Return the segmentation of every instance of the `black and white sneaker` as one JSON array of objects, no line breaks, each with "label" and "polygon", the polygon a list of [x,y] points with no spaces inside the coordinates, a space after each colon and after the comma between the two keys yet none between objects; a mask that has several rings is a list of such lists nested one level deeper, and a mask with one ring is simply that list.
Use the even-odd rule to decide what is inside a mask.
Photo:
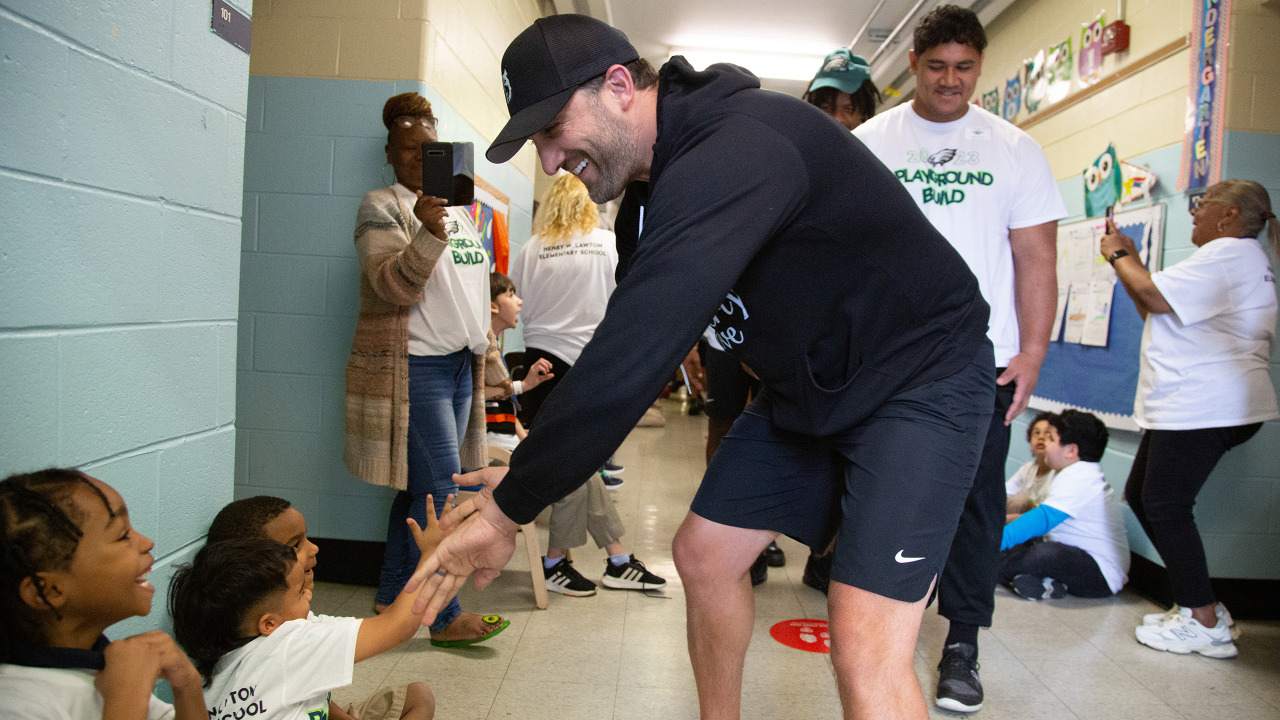
[{"label": "black and white sneaker", "polygon": [[625,467],[614,462],[614,460],[611,456],[604,464],[602,468],[603,471],[611,475],[620,475],[625,471]]},{"label": "black and white sneaker", "polygon": [[606,488],[606,489],[613,490],[619,488],[625,482],[622,478],[611,474],[603,470],[600,470],[599,474]]},{"label": "black and white sneaker", "polygon": [[566,556],[550,568],[546,568],[544,563],[544,576],[547,590],[569,596],[579,597],[595,595],[597,591],[597,586],[577,571]]},{"label": "black and white sneaker", "polygon": [[647,571],[643,563],[632,554],[627,562],[621,565],[614,565],[609,559],[605,559],[606,569],[601,581],[606,587],[614,589],[635,589],[640,590],[659,589],[665,587],[666,580]]},{"label": "black and white sneaker", "polygon": [[1028,600],[1036,600],[1059,599],[1065,597],[1068,593],[1067,585],[1052,578],[1044,578],[1029,574],[1021,574],[1015,576],[1010,584],[1010,589],[1017,595]]},{"label": "black and white sneaker", "polygon": [[978,672],[977,647],[967,643],[954,643],[945,647],[939,666],[939,678],[935,702],[938,707],[957,712],[971,713],[980,710],[983,704],[984,695]]},{"label": "black and white sneaker", "polygon": [[784,552],[777,544],[775,540],[767,546],[764,552],[769,567],[783,567],[786,563],[786,557]]}]

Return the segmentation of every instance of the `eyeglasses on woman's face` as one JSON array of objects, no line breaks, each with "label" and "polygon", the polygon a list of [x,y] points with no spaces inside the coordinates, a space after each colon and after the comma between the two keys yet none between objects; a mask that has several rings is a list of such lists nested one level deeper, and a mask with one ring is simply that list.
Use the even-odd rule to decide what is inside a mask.
[{"label": "eyeglasses on woman's face", "polygon": [[394,118],[392,122],[393,126],[402,129],[407,129],[419,124],[426,129],[433,130],[437,127],[435,119],[427,116],[418,117],[405,115]]},{"label": "eyeglasses on woman's face", "polygon": [[1203,205],[1213,203],[1219,203],[1228,204],[1226,201],[1211,197],[1206,194],[1191,197],[1189,212],[1194,215]]}]

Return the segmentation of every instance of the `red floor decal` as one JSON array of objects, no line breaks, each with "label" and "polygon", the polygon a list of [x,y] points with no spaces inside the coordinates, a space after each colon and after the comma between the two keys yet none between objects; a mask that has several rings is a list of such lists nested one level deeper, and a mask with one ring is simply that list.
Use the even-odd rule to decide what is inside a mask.
[{"label": "red floor decal", "polygon": [[781,621],[771,627],[770,634],[776,641],[791,648],[818,653],[830,653],[830,645],[827,620],[801,619]]}]

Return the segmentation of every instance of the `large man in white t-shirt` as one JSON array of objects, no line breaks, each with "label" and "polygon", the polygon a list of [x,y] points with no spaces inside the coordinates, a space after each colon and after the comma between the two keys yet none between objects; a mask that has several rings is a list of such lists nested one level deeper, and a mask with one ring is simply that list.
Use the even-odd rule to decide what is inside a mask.
[{"label": "large man in white t-shirt", "polygon": [[982,707],[983,693],[977,670],[977,628],[991,625],[1004,513],[1004,471],[1010,437],[1008,424],[1027,407],[1046,353],[1056,305],[1056,227],[1067,213],[1042,149],[1028,134],[970,102],[980,73],[987,37],[972,10],[942,5],[925,16],[915,28],[910,63],[918,84],[913,102],[889,109],[853,131],[903,183],[931,222],[961,254],[978,279],[983,296],[991,306],[989,336],[995,347],[999,389],[981,463],[958,527],[944,572],[938,580],[939,612],[951,622],[941,661],[936,704],[953,711],[974,712]]}]

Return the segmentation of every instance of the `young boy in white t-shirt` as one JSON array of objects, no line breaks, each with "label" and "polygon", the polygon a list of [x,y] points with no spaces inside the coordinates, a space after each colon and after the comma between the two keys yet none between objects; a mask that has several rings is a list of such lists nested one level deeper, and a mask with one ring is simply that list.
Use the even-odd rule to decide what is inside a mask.
[{"label": "young boy in white t-shirt", "polygon": [[1021,597],[1031,600],[1060,598],[1069,593],[1080,597],[1105,598],[1119,591],[1127,580],[1129,548],[1117,501],[1098,464],[1109,438],[1105,425],[1093,414],[1069,409],[1046,419],[1054,432],[1045,444],[1045,462],[1056,472],[1050,492],[1041,504],[1005,526],[1001,548],[1000,581]]},{"label": "young boy in white t-shirt", "polygon": [[[307,563],[293,547],[265,538],[249,537],[208,544],[198,552],[192,564],[179,568],[170,587],[170,605],[176,639],[187,651],[204,680],[208,720],[314,720],[328,717],[332,690],[351,684],[355,663],[385,652],[413,637],[422,619],[411,612],[416,593],[402,592],[382,614],[368,619],[310,615],[311,592],[307,580]],[[427,512],[428,526],[421,530],[411,518],[408,523],[425,563],[440,542],[441,532],[434,512]],[[405,702],[400,720],[430,720],[434,714],[434,698],[428,695]]]}]

